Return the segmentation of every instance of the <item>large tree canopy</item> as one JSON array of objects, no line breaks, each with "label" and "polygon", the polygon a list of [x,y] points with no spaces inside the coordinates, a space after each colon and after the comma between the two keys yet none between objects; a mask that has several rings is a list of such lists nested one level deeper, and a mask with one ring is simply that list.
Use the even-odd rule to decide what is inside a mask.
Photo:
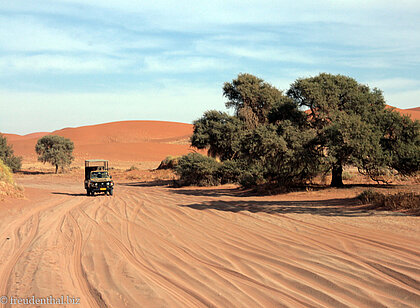
[{"label": "large tree canopy", "polygon": [[229,100],[225,106],[235,108],[235,115],[231,116],[226,113],[217,111],[208,111],[198,120],[194,122],[194,131],[191,141],[192,145],[200,149],[208,149],[209,155],[220,158],[223,162],[219,173],[222,177],[235,178],[252,185],[260,183],[277,183],[283,185],[292,185],[305,183],[317,174],[332,171],[332,186],[343,186],[342,175],[344,166],[355,166],[363,173],[378,181],[385,180],[383,176],[390,170],[405,175],[411,175],[419,170],[420,160],[420,123],[387,108],[381,91],[359,83],[351,77],[323,73],[315,77],[299,79],[293,83],[285,96],[277,89],[259,78],[249,74],[241,74],[230,83],[225,83],[223,88],[224,94]]},{"label": "large tree canopy", "polygon": [[253,128],[260,124],[265,124],[267,121],[267,116],[269,111],[274,104],[284,97],[281,91],[257,77],[250,74],[239,74],[237,78],[230,83],[226,82],[223,87],[223,95],[229,100],[225,103],[227,108],[233,108],[237,116],[242,119],[246,123],[248,127]]},{"label": "large tree canopy", "polygon": [[240,148],[240,140],[244,125],[237,117],[231,116],[226,113],[213,110],[211,110],[204,113],[202,117],[194,122],[194,132],[191,138],[191,145],[199,149],[208,149],[208,154],[213,157],[218,157],[222,160],[232,159],[236,157]]},{"label": "large tree canopy", "polygon": [[[323,149],[324,162],[332,171],[332,186],[343,186],[342,173],[344,165],[356,165],[360,171],[367,174],[377,181],[386,168],[393,168],[405,174],[410,174],[418,170],[418,154],[416,159],[415,151],[419,152],[418,140],[419,136],[418,125],[394,112],[386,110],[386,105],[381,91],[377,89],[371,89],[366,85],[360,84],[351,77],[323,73],[315,77],[299,79],[292,84],[287,94],[291,98],[301,107],[308,107],[308,124],[310,128],[316,131],[316,144]],[[403,157],[410,165],[401,162]]]},{"label": "large tree canopy", "polygon": [[38,160],[45,163],[46,162],[50,163],[56,167],[56,174],[58,171],[58,167],[64,167],[70,165],[73,159],[72,153],[74,148],[73,142],[69,139],[60,136],[54,135],[47,135],[38,140],[36,145],[35,150],[38,155]]}]

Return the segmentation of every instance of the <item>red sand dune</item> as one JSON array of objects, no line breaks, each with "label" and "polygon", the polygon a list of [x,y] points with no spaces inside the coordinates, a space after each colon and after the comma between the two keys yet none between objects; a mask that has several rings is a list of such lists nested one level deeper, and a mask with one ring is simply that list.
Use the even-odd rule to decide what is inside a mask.
[{"label": "red sand dune", "polygon": [[129,161],[156,161],[161,160],[169,155],[182,155],[191,152],[188,140],[192,133],[193,129],[193,125],[184,123],[153,121],[122,121],[95,125],[72,128],[66,128],[49,133],[36,133],[22,136],[11,134],[4,134],[12,145],[16,155],[22,156],[26,160],[36,160],[36,155],[34,150],[36,142],[39,138],[47,134],[58,135],[71,139],[75,145],[74,155],[76,159],[103,158],[114,160]]},{"label": "red sand dune", "polygon": [[412,120],[420,120],[420,107],[413,108],[407,109],[402,109],[387,105],[388,108],[393,108],[398,112],[402,114],[410,116]]},{"label": "red sand dune", "polygon": [[37,139],[49,134],[51,134],[48,132],[39,132],[35,133],[31,133],[26,135],[10,134],[5,133],[4,136],[7,137],[8,141],[21,140],[25,140],[30,139],[37,138]]}]

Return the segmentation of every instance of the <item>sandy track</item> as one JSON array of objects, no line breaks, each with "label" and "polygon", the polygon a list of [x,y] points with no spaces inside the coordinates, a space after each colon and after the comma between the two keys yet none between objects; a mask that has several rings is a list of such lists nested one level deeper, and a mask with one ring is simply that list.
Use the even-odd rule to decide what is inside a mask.
[{"label": "sandy track", "polygon": [[340,200],[282,200],[288,197],[237,197],[223,191],[172,189],[139,185],[118,185],[115,196],[86,197],[78,183],[60,183],[55,180],[41,182],[34,177],[20,179],[26,187],[45,188],[41,195],[17,211],[10,211],[0,220],[0,295],[27,297],[34,295],[40,297],[68,295],[80,298],[81,307],[187,307],[211,306],[222,307],[238,306],[341,307],[418,307],[420,303],[420,261],[419,218],[389,215],[373,215],[360,211],[349,211],[335,205],[345,202]]}]

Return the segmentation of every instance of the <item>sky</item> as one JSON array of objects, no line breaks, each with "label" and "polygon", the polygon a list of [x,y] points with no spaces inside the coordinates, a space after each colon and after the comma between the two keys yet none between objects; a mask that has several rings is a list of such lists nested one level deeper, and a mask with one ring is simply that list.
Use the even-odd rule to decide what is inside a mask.
[{"label": "sky", "polygon": [[232,81],[240,73],[250,73],[261,78],[282,90],[286,90],[295,79],[315,76],[322,72],[347,75],[362,83],[381,89],[388,104],[401,108],[420,107],[420,1],[354,0],[283,1],[215,0],[211,1],[55,0],[20,1],[14,0],[0,2],[0,132],[23,134],[123,120],[159,120],[191,123],[209,109],[226,110],[222,89],[223,83]]}]

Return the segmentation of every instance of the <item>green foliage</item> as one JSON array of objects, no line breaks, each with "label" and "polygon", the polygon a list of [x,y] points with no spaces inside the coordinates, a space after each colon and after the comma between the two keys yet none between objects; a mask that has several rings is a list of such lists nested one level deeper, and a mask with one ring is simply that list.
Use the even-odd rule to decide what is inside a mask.
[{"label": "green foliage", "polygon": [[0,134],[0,160],[1,160],[14,172],[15,172],[21,169],[21,164],[22,158],[20,157],[16,157],[13,150],[12,146],[8,145],[7,142],[7,138]]},{"label": "green foliage", "polygon": [[355,177],[354,176],[354,175],[348,172],[344,171],[342,175],[342,179],[345,180],[350,180]]},{"label": "green foliage", "polygon": [[367,86],[360,84],[351,77],[323,73],[318,76],[304,79],[299,79],[293,83],[287,94],[297,105],[309,108],[308,121],[309,128],[315,132],[314,145],[318,146],[322,155],[322,162],[326,168],[332,169],[332,186],[342,186],[342,170],[344,165],[353,165],[358,167],[361,172],[378,181],[382,180],[381,176],[385,174],[386,169],[393,168],[404,174],[412,174],[419,170],[419,126],[407,118],[403,117],[396,113],[391,113],[385,109],[386,104],[381,91],[376,88],[372,90]]},{"label": "green foliage", "polygon": [[[192,182],[197,183],[204,177],[207,184],[239,182],[244,186],[250,186],[268,183],[286,186],[303,184],[318,174],[332,173],[332,186],[343,186],[343,166],[348,165],[356,166],[360,172],[378,181],[385,181],[383,176],[394,169],[404,176],[414,174],[419,170],[420,160],[420,124],[385,108],[385,102],[381,91],[359,83],[351,77],[323,73],[315,77],[295,80],[286,95],[261,79],[249,74],[241,74],[230,83],[225,83],[223,88],[224,96],[229,99],[225,106],[235,109],[235,116],[231,116],[224,112],[208,111],[201,118],[194,122],[194,131],[191,141],[192,146],[202,149],[208,149],[209,156],[221,158],[222,164],[216,167],[214,161],[208,161],[203,175]],[[189,177],[198,170],[203,158],[197,158],[187,164],[190,169]],[[309,108],[305,113],[299,108]]]},{"label": "green foliage", "polygon": [[182,156],[179,160],[178,166],[175,169],[176,173],[180,176],[180,181],[181,185],[186,185],[209,186],[216,185],[220,184],[220,179],[218,176],[218,170],[221,164],[213,158],[209,157],[196,153],[190,153],[190,154]]},{"label": "green foliage", "polygon": [[221,180],[221,184],[234,183],[239,183],[241,180],[243,173],[247,170],[247,166],[242,162],[244,161],[236,160],[228,160],[221,163],[217,171],[217,177]]},{"label": "green foliage", "polygon": [[302,131],[300,128],[289,121],[284,121],[277,126],[271,124],[259,127],[254,130],[248,132],[243,141],[240,159],[246,160],[246,165],[250,167],[241,179],[241,183],[246,186],[265,183],[277,183],[281,185],[296,185],[301,184],[316,175],[319,170],[319,165],[317,159],[318,155],[315,155],[311,142],[313,138],[311,131]]},{"label": "green foliage", "polygon": [[269,123],[275,124],[279,124],[284,121],[287,120],[291,122],[300,127],[304,127],[307,126],[306,115],[304,112],[298,109],[298,105],[289,97],[283,97],[282,99],[275,102],[272,107],[269,111],[268,115],[268,119]]},{"label": "green foliage", "polygon": [[223,87],[223,94],[229,100],[225,103],[227,108],[233,108],[237,116],[246,123],[248,128],[254,128],[260,124],[265,124],[267,121],[267,117],[268,113],[274,104],[283,98],[282,92],[263,80],[250,74],[239,74],[237,78],[230,83],[226,82]]},{"label": "green foliage", "polygon": [[69,166],[73,160],[72,151],[73,153],[74,146],[73,142],[69,139],[60,136],[54,135],[47,135],[38,140],[36,145],[35,150],[38,155],[38,160],[45,163],[46,162],[50,163],[56,166],[56,174],[58,171],[58,167],[62,167]]},{"label": "green foliage", "polygon": [[243,123],[236,117],[231,116],[226,113],[213,110],[204,113],[202,117],[194,122],[194,131],[191,140],[191,145],[199,149],[208,149],[209,156],[216,157],[220,157],[221,160],[226,160],[235,158],[239,151],[241,135],[243,131]]},{"label": "green foliage", "polygon": [[393,110],[385,110],[384,117],[380,119],[381,131],[381,138],[380,142],[383,150],[385,163],[390,167],[396,170],[401,174],[405,176],[410,176],[414,174],[419,170],[420,162],[420,124],[419,120],[413,121],[407,116],[402,116],[397,112]]}]

